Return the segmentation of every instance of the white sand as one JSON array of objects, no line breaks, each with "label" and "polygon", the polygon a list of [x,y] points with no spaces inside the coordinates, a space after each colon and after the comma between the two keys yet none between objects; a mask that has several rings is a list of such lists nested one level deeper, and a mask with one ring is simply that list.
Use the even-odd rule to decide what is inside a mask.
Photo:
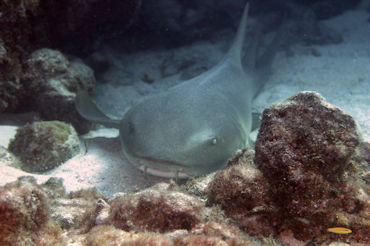
[{"label": "white sand", "polygon": [[[364,11],[357,10],[347,12],[340,16],[325,22],[330,27],[342,33],[344,40],[341,44],[331,45],[306,47],[298,46],[292,48],[295,55],[288,58],[283,52],[279,54],[274,63],[274,74],[254,102],[254,111],[261,112],[267,106],[275,102],[281,101],[302,90],[314,90],[319,92],[331,103],[340,107],[355,118],[361,128],[365,139],[370,142],[370,27],[368,20],[370,14]],[[171,63],[181,62],[185,60],[196,63],[191,66],[196,68],[209,67],[220,59],[227,46],[224,40],[214,44],[205,42],[171,51],[144,52],[128,55],[118,55],[107,52],[107,55],[112,56],[117,69],[106,74],[103,78],[114,83],[97,85],[96,100],[100,107],[111,115],[120,118],[131,104],[147,95],[165,90],[177,83],[181,72],[174,71],[173,75],[161,79],[161,71],[168,60],[166,68],[171,75]],[[145,178],[143,174],[131,166],[121,154],[119,142],[115,139],[96,138],[88,141],[88,154],[82,153],[59,167],[43,175],[34,175],[40,183],[52,176],[63,178],[68,191],[95,186],[105,194],[110,195],[115,192],[144,188],[162,179],[151,177]],[[29,174],[5,165],[4,161],[0,160],[0,185],[14,180],[19,176]],[[9,139],[14,135],[14,127],[2,126],[0,130],[0,145],[7,146]],[[145,74],[156,81],[152,84],[137,81]],[[316,49],[322,56],[313,56],[311,49]],[[108,131],[113,134],[117,132]]]}]

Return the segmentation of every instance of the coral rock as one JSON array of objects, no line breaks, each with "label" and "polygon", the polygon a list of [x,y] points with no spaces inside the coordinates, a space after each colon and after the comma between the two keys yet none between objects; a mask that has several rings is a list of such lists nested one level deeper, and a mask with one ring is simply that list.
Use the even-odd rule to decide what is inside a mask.
[{"label": "coral rock", "polygon": [[273,230],[268,221],[267,216],[270,213],[271,207],[269,200],[268,184],[260,171],[250,164],[253,162],[253,151],[249,150],[245,150],[231,161],[234,165],[227,169],[218,171],[213,180],[208,187],[208,201],[212,203],[219,204],[225,212],[227,216],[232,218],[238,223],[240,227],[244,229],[253,235],[266,235],[273,234]]},{"label": "coral rock", "polygon": [[0,163],[5,166],[12,166],[19,167],[21,164],[17,157],[15,156],[4,147],[2,146],[0,146]]},{"label": "coral rock", "polygon": [[[192,235],[179,240],[175,241],[176,245],[193,246],[200,246],[204,245],[215,246],[228,246],[229,244],[225,242],[225,241],[218,237],[207,236],[201,235]],[[237,244],[232,244],[235,245],[239,245]]]},{"label": "coral rock", "polygon": [[219,204],[226,212],[228,216],[238,215],[250,212],[254,209],[261,206],[265,206],[265,201],[267,194],[266,182],[263,177],[261,172],[257,169],[253,167],[241,164],[233,166],[225,170],[218,171],[214,179],[210,184],[208,188],[208,197],[210,202]]},{"label": "coral rock", "polygon": [[292,180],[299,178],[300,170],[309,172],[319,173],[326,179],[332,180],[339,179],[355,149],[360,142],[360,136],[355,122],[351,116],[345,114],[338,108],[327,103],[318,93],[312,92],[303,92],[281,103],[275,104],[264,111],[260,131],[257,138],[256,147],[256,162],[266,177],[275,180],[277,175]]},{"label": "coral rock", "polygon": [[22,169],[28,172],[42,172],[47,171],[58,166],[72,157],[79,152],[79,140],[76,132],[72,126],[62,122],[55,121],[35,122],[18,129],[15,137],[9,144],[9,150],[17,156],[22,162]]},{"label": "coral rock", "polygon": [[276,217],[281,219],[283,224],[288,223],[287,227],[293,231],[296,238],[304,240],[319,235],[329,227],[336,226],[343,226],[353,228],[365,228],[369,221],[363,221],[364,218],[356,217],[368,209],[364,200],[359,196],[361,188],[355,186],[345,180],[344,175],[350,160],[361,140],[360,134],[352,117],[343,113],[340,109],[326,102],[317,92],[302,92],[285,101],[271,106],[264,111],[260,131],[257,138],[255,161],[259,168],[270,185],[270,196],[272,200],[279,209]]},{"label": "coral rock", "polygon": [[22,57],[33,47],[34,43],[31,37],[36,32],[32,32],[32,25],[31,20],[38,12],[39,0],[21,0],[19,1],[1,1],[0,4],[1,13],[0,18],[0,74],[0,112],[8,111],[15,111],[21,102],[24,92],[23,84],[21,80],[23,75],[22,66]]},{"label": "coral rock", "polygon": [[109,246],[121,245],[130,246],[145,246],[149,245],[154,246],[170,246],[174,245],[169,237],[160,234],[150,233],[136,233],[126,232],[109,225],[101,225],[94,227],[87,235],[85,240],[85,236],[81,241],[85,242],[82,245],[94,246],[98,246],[102,245]]},{"label": "coral rock", "polygon": [[126,230],[165,232],[178,229],[184,229],[189,230],[202,220],[202,208],[203,204],[195,197],[176,191],[151,188],[134,194],[125,194],[117,195],[110,200],[109,203],[111,207],[111,213],[107,222],[119,228]]},{"label": "coral rock", "polygon": [[[59,51],[48,49],[40,49],[33,52],[28,60],[26,60],[26,66],[24,78],[28,85],[27,92],[29,104],[33,106],[41,115],[43,119],[50,120],[60,120],[72,123],[79,132],[85,130],[89,124],[79,116],[74,105],[74,100],[78,89],[91,91],[95,83],[95,79],[93,71],[79,60],[69,60]],[[80,123],[85,121],[85,125]]]},{"label": "coral rock", "polygon": [[[211,240],[217,242],[214,244],[209,245],[218,245],[217,243],[220,243],[220,245],[224,245],[226,242],[226,245],[235,245],[233,246],[242,245],[261,245],[261,243],[254,242],[254,239],[242,231],[236,226],[230,223],[222,222],[208,221],[207,223],[203,223],[198,225],[191,231],[191,236],[190,234],[187,240],[185,237],[185,241],[192,241],[197,236],[201,236],[200,238],[206,239],[208,237],[213,239]],[[192,245],[203,245],[199,243],[197,244],[189,244]]]},{"label": "coral rock", "polygon": [[84,245],[95,246],[104,245],[108,246],[113,245],[111,246],[118,245],[122,245],[122,243],[126,241],[127,237],[129,237],[131,233],[126,232],[122,230],[118,229],[113,226],[109,225],[101,225],[93,228],[86,237],[86,239],[82,240],[86,242],[86,244]]},{"label": "coral rock", "polygon": [[[0,112],[9,111],[14,111],[20,103],[20,96],[23,92],[22,89],[23,87],[20,78],[22,75],[22,71],[18,56],[14,54],[8,54],[10,53],[8,49],[5,45],[2,39],[0,39]],[[0,38],[1,36],[1,29],[0,31]],[[1,26],[1,20],[0,23]]]},{"label": "coral rock", "polygon": [[49,209],[46,195],[40,187],[36,183],[35,179],[31,177],[21,177],[15,182],[6,184],[5,186],[0,188],[0,245],[51,245],[60,237],[60,229],[50,220]]}]

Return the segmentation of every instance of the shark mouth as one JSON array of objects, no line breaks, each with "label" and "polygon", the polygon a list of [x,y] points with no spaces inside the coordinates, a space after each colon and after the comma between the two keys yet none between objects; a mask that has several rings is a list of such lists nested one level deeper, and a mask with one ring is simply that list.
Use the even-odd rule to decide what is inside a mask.
[{"label": "shark mouth", "polygon": [[150,167],[146,165],[142,165],[137,168],[144,172],[145,176],[148,172],[148,174],[159,177],[166,178],[175,178],[176,180],[181,179],[185,179],[190,177],[189,175],[184,172],[180,169],[175,171],[169,170],[161,169]]},{"label": "shark mouth", "polygon": [[190,168],[183,165],[176,163],[167,161],[159,160],[143,157],[138,157],[126,154],[127,159],[129,160],[131,164],[140,170],[144,172],[145,175],[148,174],[159,177],[166,178],[183,179],[189,178],[193,175],[189,175],[185,170]]}]

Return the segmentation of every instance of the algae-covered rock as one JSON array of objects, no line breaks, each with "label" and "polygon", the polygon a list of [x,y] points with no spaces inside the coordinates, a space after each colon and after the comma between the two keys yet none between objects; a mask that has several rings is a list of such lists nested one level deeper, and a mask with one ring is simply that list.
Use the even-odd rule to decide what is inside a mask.
[{"label": "algae-covered rock", "polygon": [[[9,52],[9,48],[5,45],[2,39],[0,38],[0,112],[10,111],[14,111],[20,103],[20,98],[23,92],[23,87],[21,82],[22,70],[18,55],[11,52]],[[1,38],[1,30],[0,32],[0,36]]]},{"label": "algae-covered rock", "polygon": [[109,202],[111,209],[110,215],[106,222],[124,230],[148,231],[161,232],[166,232],[178,229],[183,229],[190,230],[203,219],[203,210],[202,206],[205,205],[195,197],[178,191],[170,190],[168,184],[161,185],[132,194],[118,194],[112,198]]},{"label": "algae-covered rock", "polygon": [[76,94],[79,89],[87,91],[91,91],[95,83],[95,77],[93,71],[81,61],[77,59],[69,59],[58,51],[44,48],[34,51],[26,62],[24,79],[27,85],[27,98],[25,101],[36,111],[40,113],[42,118],[46,120],[60,120],[71,123],[76,128],[78,132],[82,132],[86,131],[90,124],[79,115],[75,109],[74,102]]},{"label": "algae-covered rock", "polygon": [[49,200],[50,208],[50,215],[57,225],[64,229],[78,228],[80,223],[85,216],[87,212],[95,208],[97,203],[100,201],[104,202],[105,197],[98,192],[96,188],[91,188],[67,193],[63,184],[63,179],[61,178],[52,177],[40,186],[46,194]]},{"label": "algae-covered rock", "polygon": [[0,187],[0,245],[54,245],[58,242],[62,242],[60,229],[50,218],[48,201],[46,195],[40,187],[36,183],[34,178],[30,177],[20,177],[17,181],[7,184],[3,187]]},{"label": "algae-covered rock", "polygon": [[297,179],[300,173],[299,168],[303,171],[311,171],[315,173],[319,173],[324,178],[334,182],[339,180],[356,148],[361,143],[360,133],[353,118],[349,115],[345,114],[338,108],[326,102],[318,93],[312,92],[302,92],[281,103],[275,104],[264,110],[260,131],[257,138],[256,147],[256,162],[268,180],[278,181],[276,175],[292,180]]},{"label": "algae-covered rock", "polygon": [[72,126],[59,121],[44,121],[42,122],[35,122],[32,124],[28,124],[18,129],[14,139],[11,140],[9,144],[8,149],[16,155],[22,162],[21,169],[28,172],[45,172],[58,166],[72,157],[79,152],[79,140],[76,132]]},{"label": "algae-covered rock", "polygon": [[19,167],[21,164],[19,160],[15,155],[8,151],[9,150],[2,146],[0,146],[0,163],[4,165],[5,166],[10,166]]},{"label": "algae-covered rock", "polygon": [[[256,144],[255,157],[252,150],[243,150],[229,162],[232,166],[224,170],[218,171],[208,186],[208,203],[220,205],[227,217],[231,218],[240,228],[249,234],[261,237],[269,235],[280,239],[288,245],[303,245],[307,244],[324,245],[345,238],[347,242],[368,243],[370,239],[367,233],[370,229],[369,212],[370,214],[369,189],[366,179],[368,174],[369,144],[363,142],[353,119],[334,106],[329,104],[316,92],[302,92],[285,101],[271,106],[265,110]],[[329,227],[343,227],[351,229],[353,233],[342,235],[328,232]]]},{"label": "algae-covered rock", "polygon": [[[248,245],[254,246],[281,245],[272,239],[262,240],[254,239],[240,229],[231,221],[225,218],[221,212],[216,215],[212,215],[204,202],[198,201],[198,198],[184,193],[177,185],[161,183],[146,190],[127,194],[120,193],[116,194],[107,202],[103,196],[94,189],[81,190],[67,194],[60,179],[52,178],[42,185],[37,185],[33,177],[21,177],[15,182],[7,184],[0,188],[0,245],[73,245],[77,246],[98,245],[151,245],[155,246],[174,245],[190,245],[194,246],[209,245],[241,246]],[[72,223],[63,223],[62,219],[70,219]],[[79,220],[84,216],[86,220]],[[90,223],[87,229],[86,222]]]},{"label": "algae-covered rock", "polygon": [[243,150],[240,154],[231,160],[232,166],[224,170],[219,170],[207,187],[208,202],[212,204],[218,204],[225,212],[227,216],[234,219],[238,225],[252,235],[269,235],[274,234],[274,230],[270,222],[272,222],[271,213],[271,202],[269,196],[269,189],[268,184],[260,170],[250,164],[253,162],[254,152],[250,150]]},{"label": "algae-covered rock", "polygon": [[[255,162],[268,182],[270,197],[278,211],[274,217],[281,221],[275,223],[292,231],[295,237],[301,240],[323,237],[335,239],[335,235],[328,235],[324,233],[328,227],[342,226],[356,230],[359,235],[369,228],[370,222],[368,215],[369,211],[368,194],[358,174],[347,175],[357,169],[352,167],[357,165],[352,158],[360,144],[361,138],[359,131],[353,118],[338,108],[326,102],[317,92],[302,92],[282,102],[275,104],[264,110],[261,126],[256,143],[255,152]],[[359,236],[363,241],[368,239]],[[351,176],[355,178],[348,179]]]},{"label": "algae-covered rock", "polygon": [[31,40],[31,36],[37,36],[36,32],[32,32],[32,25],[31,21],[35,15],[39,14],[39,0],[21,0],[17,1],[0,1],[0,27],[0,112],[9,111],[15,111],[20,104],[24,93],[24,86],[21,80],[23,76],[22,59],[35,44]]}]

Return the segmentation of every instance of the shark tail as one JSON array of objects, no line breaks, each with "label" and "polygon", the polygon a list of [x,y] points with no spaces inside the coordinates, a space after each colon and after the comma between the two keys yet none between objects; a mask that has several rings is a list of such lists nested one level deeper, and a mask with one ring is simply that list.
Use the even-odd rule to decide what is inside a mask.
[{"label": "shark tail", "polygon": [[91,98],[86,91],[78,91],[75,101],[75,105],[76,109],[81,116],[87,120],[90,121],[101,124],[107,127],[112,128],[119,128],[120,121],[111,119],[103,113],[101,111],[92,100]]}]

